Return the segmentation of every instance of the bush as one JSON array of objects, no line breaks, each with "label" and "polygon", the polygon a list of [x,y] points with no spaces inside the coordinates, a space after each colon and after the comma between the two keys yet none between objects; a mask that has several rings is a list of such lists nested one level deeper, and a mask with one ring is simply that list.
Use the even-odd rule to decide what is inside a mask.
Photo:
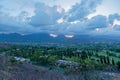
[{"label": "bush", "polygon": [[19,64],[23,64],[23,61],[19,61]]},{"label": "bush", "polygon": [[11,63],[16,63],[18,61],[13,57],[11,57],[10,60]]}]

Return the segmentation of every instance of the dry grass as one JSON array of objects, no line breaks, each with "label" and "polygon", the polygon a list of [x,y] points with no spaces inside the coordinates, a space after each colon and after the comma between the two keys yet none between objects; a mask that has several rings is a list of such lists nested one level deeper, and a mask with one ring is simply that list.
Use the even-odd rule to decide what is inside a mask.
[{"label": "dry grass", "polygon": [[[42,67],[38,67],[29,63],[25,63],[21,64],[18,62],[14,63],[14,64],[10,62],[9,58],[4,56],[0,56],[0,80],[102,80],[100,79],[104,78],[104,80],[113,80],[112,78],[106,75],[102,75],[98,73],[100,72],[92,72],[88,71],[81,73],[67,73],[63,74],[57,73],[58,72],[52,70],[48,70]],[[120,80],[119,77],[114,80]]]}]

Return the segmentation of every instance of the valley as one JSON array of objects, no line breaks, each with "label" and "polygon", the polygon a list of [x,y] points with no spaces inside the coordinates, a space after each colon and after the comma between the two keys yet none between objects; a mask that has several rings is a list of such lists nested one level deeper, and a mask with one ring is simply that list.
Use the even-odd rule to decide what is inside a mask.
[{"label": "valley", "polygon": [[[119,43],[113,43],[115,44],[107,43],[95,43],[79,44],[59,45],[59,42],[56,46],[56,44],[52,45],[35,45],[29,44],[25,45],[18,43],[20,44],[15,44],[1,43],[1,47],[0,50],[1,63],[0,67],[4,66],[1,69],[1,71],[5,71],[0,74],[0,76],[2,76],[1,80],[2,80],[5,78],[7,80],[15,80],[18,78],[18,80],[28,80],[26,79],[33,80],[34,77],[34,79],[39,80],[75,80],[113,80],[117,78],[120,74],[120,47]],[[43,77],[46,75],[49,75],[50,78]],[[13,78],[13,75],[18,75],[18,77],[17,76]],[[13,72],[16,70],[17,67],[17,73]],[[41,73],[41,71],[43,71],[46,73]],[[31,73],[28,75],[29,74],[26,75],[26,73]],[[29,77],[25,77],[25,75],[28,76]],[[44,76],[40,76],[40,75],[44,75]],[[12,67],[12,72],[11,70]],[[29,69],[28,71],[26,70]],[[10,70],[9,68],[10,66]],[[21,71],[22,69],[22,73]],[[92,74],[91,72],[92,70]],[[33,74],[33,78],[32,77]],[[56,74],[56,78],[55,76]]]}]

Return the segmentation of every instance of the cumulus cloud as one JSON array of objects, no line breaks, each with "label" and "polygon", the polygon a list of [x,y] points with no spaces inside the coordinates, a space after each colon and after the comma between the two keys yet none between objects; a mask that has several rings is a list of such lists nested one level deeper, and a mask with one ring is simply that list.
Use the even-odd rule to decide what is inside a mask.
[{"label": "cumulus cloud", "polygon": [[20,16],[16,17],[10,16],[10,14],[7,14],[3,12],[1,12],[0,15],[0,33],[20,33],[24,34],[25,33],[29,33],[33,31],[33,30],[32,26],[30,26],[25,22],[21,20],[25,18],[22,16],[21,18]]},{"label": "cumulus cloud", "polygon": [[[11,16],[11,14],[9,13],[4,12],[4,11],[3,7],[0,7],[0,32],[6,32],[11,33],[15,32],[24,34],[27,33],[33,33],[44,32],[49,33],[53,33],[55,34],[50,34],[51,36],[56,37],[55,33],[56,34],[62,34],[66,35],[67,34],[71,34],[71,35],[67,35],[68,37],[75,34],[105,34],[112,33],[117,31],[118,33],[120,30],[120,25],[113,24],[115,23],[115,20],[117,20],[116,24],[117,23],[119,23],[118,20],[120,20],[120,15],[118,14],[112,14],[107,17],[102,15],[97,15],[90,18],[87,18],[88,15],[94,12],[95,12],[96,8],[101,2],[103,0],[81,0],[81,2],[76,4],[73,7],[72,5],[71,9],[67,12],[66,13],[62,7],[57,5],[55,6],[49,6],[46,4],[41,3],[37,3],[33,5],[30,6],[33,7],[32,12],[34,15],[31,16],[29,12],[30,11],[23,11],[25,10],[20,11],[20,13],[16,16]],[[27,6],[28,8],[28,5]]]},{"label": "cumulus cloud", "polygon": [[86,18],[87,18],[87,16],[93,12],[97,11],[96,10],[96,7],[103,1],[101,0],[81,0],[81,2],[76,4],[69,10],[68,15],[64,18],[67,18],[68,21],[83,20]]},{"label": "cumulus cloud", "polygon": [[[85,34],[95,30],[99,28],[99,29],[103,29],[108,27],[109,24],[108,23],[107,17],[106,16],[98,15],[96,16],[95,16],[90,19],[89,19],[82,21],[78,21],[76,22],[75,20],[74,24],[72,23],[64,23],[64,26],[62,23],[63,27],[61,27],[62,29],[61,30],[67,32],[68,33],[72,33],[77,34],[75,33],[80,34],[86,33]],[[60,30],[60,28],[58,29]]]},{"label": "cumulus cloud", "polygon": [[120,31],[120,25],[114,25],[114,29],[118,31]]},{"label": "cumulus cloud", "polygon": [[[46,26],[40,27],[35,27],[34,25],[30,25],[29,23],[30,19],[34,18],[32,17],[33,18],[29,17],[28,12],[24,11],[21,12],[21,14],[20,12],[18,16],[11,16],[11,14],[10,13],[6,13],[6,12],[0,10],[0,33],[15,33],[13,32],[18,33],[22,33],[23,34],[30,33],[45,32],[51,32],[55,30],[54,26],[50,25],[49,26],[46,22]],[[56,9],[57,7],[57,12],[60,13],[62,13],[60,12],[64,9],[61,10],[61,8],[57,6],[55,7],[54,7],[53,6],[51,10],[48,6],[48,13],[49,11],[54,13],[56,11],[52,10],[54,8],[55,8]],[[46,15],[42,17],[45,18],[47,21],[47,16]],[[55,15],[58,16],[56,14],[58,13],[54,14],[53,13],[53,17]],[[37,21],[38,23],[40,22],[38,21]],[[2,6],[1,8],[3,9]],[[41,11],[41,8],[40,9]],[[52,16],[51,17],[52,19]]]},{"label": "cumulus cloud", "polygon": [[109,15],[108,19],[110,24],[113,25],[114,21],[116,20],[120,20],[120,15],[118,14],[113,14]]},{"label": "cumulus cloud", "polygon": [[42,3],[38,4],[36,4],[35,7],[35,15],[31,17],[30,22],[30,24],[36,27],[37,25],[37,27],[44,26],[52,25],[56,24],[58,19],[62,17],[61,16],[64,14],[64,10],[59,6],[55,6],[51,7],[46,5]]},{"label": "cumulus cloud", "polygon": [[103,28],[109,27],[108,26],[108,22],[106,16],[98,15],[96,16],[95,16],[88,20],[87,24],[86,22],[88,29],[90,29]]}]

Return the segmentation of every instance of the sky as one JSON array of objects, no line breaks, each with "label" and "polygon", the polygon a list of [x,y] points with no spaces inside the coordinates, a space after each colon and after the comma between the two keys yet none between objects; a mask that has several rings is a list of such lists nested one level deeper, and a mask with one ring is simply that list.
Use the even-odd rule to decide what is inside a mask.
[{"label": "sky", "polygon": [[45,33],[49,33],[51,36],[56,37],[58,33],[59,34],[63,34],[70,37],[76,34],[81,34],[100,35],[120,35],[120,4],[119,6],[120,0],[0,0],[0,33],[13,33],[28,34],[44,32]]}]

